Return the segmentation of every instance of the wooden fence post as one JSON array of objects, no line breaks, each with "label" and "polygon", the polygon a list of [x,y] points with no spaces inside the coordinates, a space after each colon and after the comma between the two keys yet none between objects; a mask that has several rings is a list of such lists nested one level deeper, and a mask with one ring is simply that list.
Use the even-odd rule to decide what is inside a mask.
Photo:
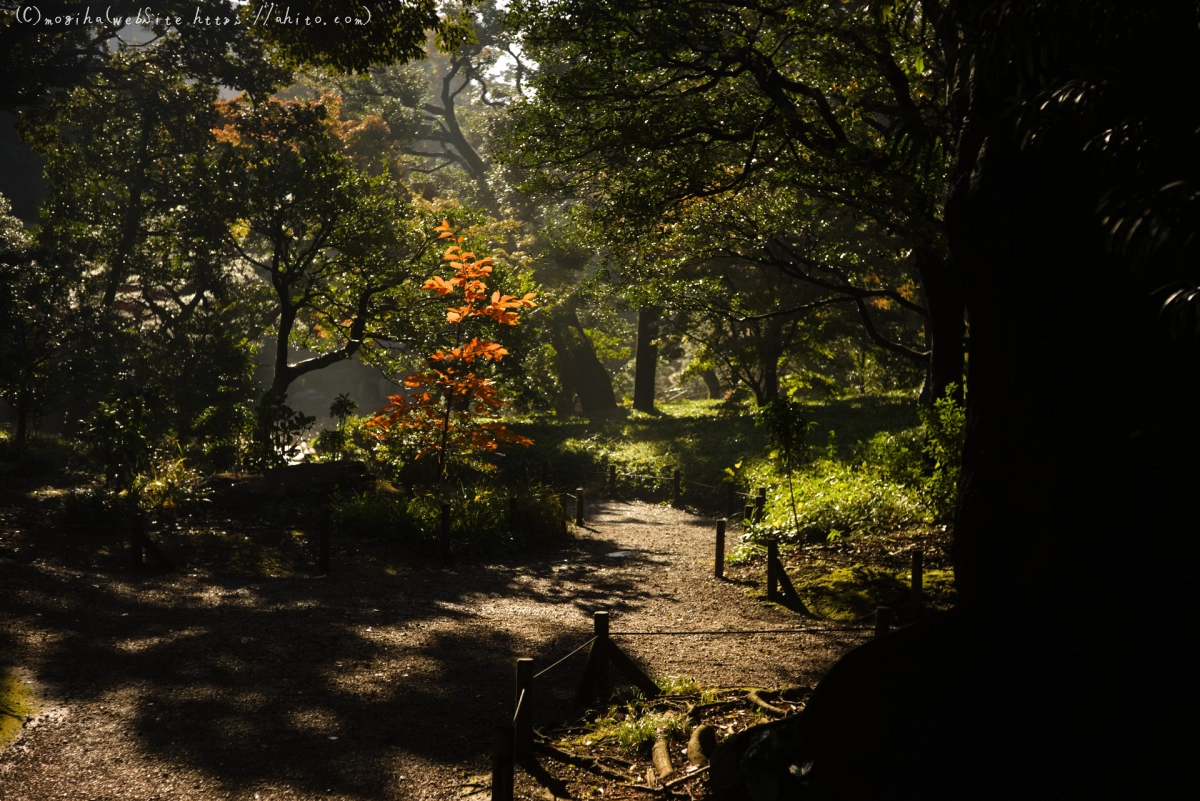
[{"label": "wooden fence post", "polygon": [[751,504],[744,507],[743,520],[743,527],[753,524],[754,508]]},{"label": "wooden fence post", "polygon": [[442,501],[441,506],[440,533],[440,548],[442,558],[449,559],[451,555],[451,526],[450,505]]},{"label": "wooden fence post", "polygon": [[885,636],[889,633],[892,610],[888,607],[878,607],[876,611],[875,620],[875,637],[877,638]]},{"label": "wooden fence post", "polygon": [[607,611],[599,611],[594,613],[594,635],[596,639],[595,647],[605,657],[597,663],[596,669],[595,684],[601,703],[606,703],[610,694],[608,667],[609,637],[609,615]]},{"label": "wooden fence post", "polygon": [[761,522],[763,517],[766,499],[766,487],[759,487],[754,502],[754,507],[753,522],[757,524]]},{"label": "wooden fence post", "polygon": [[922,614],[923,602],[923,551],[915,550],[912,554],[911,587],[911,604],[914,617],[918,617]]},{"label": "wooden fence post", "polygon": [[767,597],[769,601],[778,602],[782,599],[778,587],[777,564],[779,563],[778,552],[778,541],[773,538],[767,541]]},{"label": "wooden fence post", "polygon": [[498,726],[493,729],[492,776],[491,801],[513,801],[514,793],[514,726]]},{"label": "wooden fence post", "polygon": [[576,490],[575,507],[575,525],[582,527],[584,524],[584,488],[579,486]]},{"label": "wooden fence post", "polygon": [[610,464],[608,471],[608,487],[607,491],[610,498],[615,498],[617,495],[617,470],[615,464]]},{"label": "wooden fence post", "polygon": [[533,659],[529,658],[518,658],[516,664],[516,710],[514,718],[514,758],[517,762],[530,758],[533,752],[532,701]]},{"label": "wooden fence post", "polygon": [[681,472],[678,468],[673,471],[672,482],[672,506],[676,506],[679,504],[681,493]]},{"label": "wooden fence post", "polygon": [[330,575],[330,535],[331,515],[328,503],[322,506],[318,526],[319,547],[318,562],[318,575]]},{"label": "wooden fence post", "polygon": [[716,524],[715,563],[714,574],[717,579],[724,579],[725,536],[726,534],[726,519],[718,519]]}]

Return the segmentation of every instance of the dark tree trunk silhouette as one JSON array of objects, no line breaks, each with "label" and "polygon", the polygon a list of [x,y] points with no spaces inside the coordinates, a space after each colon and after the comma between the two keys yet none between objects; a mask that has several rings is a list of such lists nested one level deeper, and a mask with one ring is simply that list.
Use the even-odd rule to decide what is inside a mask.
[{"label": "dark tree trunk silhouette", "polygon": [[600,412],[617,408],[610,375],[597,356],[574,309],[569,307],[561,307],[555,311],[551,326],[551,343],[559,356],[562,384],[573,389],[585,414]]},{"label": "dark tree trunk silhouette", "polygon": [[[1065,2],[951,4],[955,17],[929,20],[958,27],[951,111],[958,129],[946,215],[951,253],[971,323],[967,434],[952,552],[960,605],[949,615],[936,616],[851,652],[824,677],[802,715],[780,726],[778,755],[758,777],[774,776],[780,797],[949,799],[1163,797],[1190,780],[1190,741],[1178,735],[1194,721],[1190,661],[1184,650],[1192,622],[1190,532],[1200,474],[1195,410],[1200,391],[1200,364],[1194,323],[1177,337],[1163,319],[1162,286],[1195,287],[1200,281],[1193,241],[1200,167],[1194,142],[1199,121],[1196,6],[1115,0],[1090,6]],[[733,786],[728,755],[712,762],[718,798],[746,797]],[[802,781],[788,765],[805,767]]]},{"label": "dark tree trunk silhouette", "polygon": [[650,307],[639,309],[637,327],[633,408],[645,412],[653,412],[655,408],[654,404],[657,372],[657,346],[654,342],[658,335],[661,309]]},{"label": "dark tree trunk silhouette", "polygon": [[927,330],[927,344],[930,352],[925,383],[922,389],[920,401],[927,405],[946,396],[947,390],[953,383],[956,389],[952,394],[960,402],[963,397],[964,339],[966,331],[964,317],[966,305],[963,283],[953,266],[935,255],[918,254],[918,267],[928,309]]}]

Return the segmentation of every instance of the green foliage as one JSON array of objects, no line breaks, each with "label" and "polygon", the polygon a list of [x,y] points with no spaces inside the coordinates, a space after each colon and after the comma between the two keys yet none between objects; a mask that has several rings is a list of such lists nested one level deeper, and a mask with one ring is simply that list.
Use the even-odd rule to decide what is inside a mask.
[{"label": "green foliage", "polygon": [[331,404],[329,410],[330,416],[339,419],[339,428],[344,428],[347,420],[358,407],[357,402],[350,398],[349,393],[340,393]]},{"label": "green foliage", "polygon": [[205,499],[209,494],[205,474],[189,465],[176,442],[173,449],[169,445],[155,451],[150,460],[150,468],[147,474],[136,477],[131,488],[143,508],[150,510],[178,510]]},{"label": "green foliage", "polygon": [[754,410],[754,423],[767,431],[769,445],[774,449],[772,455],[780,460],[788,474],[808,460],[810,453],[808,436],[816,424],[807,418],[805,405],[799,401],[788,398],[776,398]]},{"label": "green foliage", "polygon": [[82,438],[89,447],[89,455],[102,471],[107,486],[122,490],[130,488],[135,476],[148,468],[153,441],[144,398],[138,395],[120,397],[101,403],[85,422]]},{"label": "green foliage", "polygon": [[62,480],[70,481],[75,475],[86,471],[87,456],[86,447],[76,440],[46,435],[30,435],[24,443],[18,443],[8,431],[0,430],[0,476],[10,476],[28,479],[38,479],[50,475]]},{"label": "green foliage", "polygon": [[232,470],[244,472],[253,465],[255,449],[254,436],[257,418],[254,411],[247,404],[236,403],[231,405],[211,406],[204,409],[196,419],[193,431],[195,444],[192,450],[197,452],[193,458],[196,464],[209,472]]},{"label": "green foliage", "polygon": [[593,732],[580,738],[585,744],[600,743],[615,745],[629,752],[633,752],[653,743],[657,733],[663,731],[668,734],[686,735],[689,730],[687,718],[677,714],[649,712],[634,702],[621,707],[610,707],[606,713],[595,721]]},{"label": "green foliage", "polygon": [[[856,469],[847,464],[823,459],[795,478],[796,517],[793,523],[789,491],[780,487],[768,492],[764,521],[752,530],[751,537],[755,542],[767,537],[777,537],[783,541],[796,543],[885,531],[928,519],[920,499],[919,492],[883,478],[869,470]],[[758,473],[763,485],[778,481],[768,469]]]},{"label": "green foliage", "polygon": [[965,408],[953,398],[955,386],[951,384],[945,397],[937,400],[932,408],[921,407],[917,410],[922,423],[919,428],[906,429],[895,433],[881,432],[865,444],[860,443],[852,460],[862,469],[872,471],[887,480],[919,492],[920,501],[936,521],[944,521],[952,518],[957,494],[957,477],[961,463],[963,442],[965,434]]},{"label": "green foliage", "polygon": [[254,432],[254,446],[252,462],[255,467],[263,469],[285,465],[299,454],[304,435],[315,423],[315,417],[305,415],[301,412],[290,408],[282,400],[276,402],[269,397],[265,397],[256,411],[256,426]]},{"label": "green foliage", "polygon": [[[781,461],[787,482],[795,529],[800,530],[799,514],[796,504],[794,488],[794,470],[808,460],[811,454],[807,436],[815,424],[805,417],[803,403],[787,398],[776,398],[757,408],[754,414],[755,424],[767,430],[770,445],[773,449],[771,456]],[[831,449],[833,440],[831,431]]]},{"label": "green foliage", "polygon": [[933,464],[932,473],[924,483],[927,502],[936,518],[940,520],[948,519],[952,516],[957,495],[957,479],[961,465],[966,421],[965,407],[954,399],[955,386],[951,384],[947,389],[946,396],[935,401],[933,409],[921,407],[920,411],[925,438],[924,454]]},{"label": "green foliage", "polygon": [[[691,482],[720,486],[730,478],[725,469],[741,461],[737,484],[743,490],[762,482],[775,483],[783,478],[760,464],[768,443],[764,430],[753,425],[751,416],[716,400],[690,400],[658,404],[658,415],[646,415],[621,408],[611,415],[591,417],[524,416],[513,418],[536,443],[529,449],[507,454],[502,466],[502,475],[539,475],[542,459],[550,462],[554,482],[563,486],[599,485],[610,463],[623,472],[661,475],[678,466],[684,478],[683,503],[718,510],[724,503],[723,493],[715,493]],[[879,432],[910,427],[917,423],[916,405],[910,394],[896,394],[801,401],[805,414],[817,424],[808,437],[813,448],[828,449],[830,430],[838,429],[840,442],[868,439]],[[665,489],[655,495],[640,492],[635,497],[665,501]],[[851,447],[838,445],[839,456],[848,459]],[[628,492],[637,486],[634,480],[622,480]]]}]

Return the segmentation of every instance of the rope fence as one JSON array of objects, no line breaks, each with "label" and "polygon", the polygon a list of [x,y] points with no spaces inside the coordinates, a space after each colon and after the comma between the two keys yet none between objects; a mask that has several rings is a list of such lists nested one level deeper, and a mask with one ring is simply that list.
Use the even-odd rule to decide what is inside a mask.
[{"label": "rope fence", "polygon": [[[649,699],[663,694],[657,683],[613,641],[613,637],[648,636],[740,636],[859,633],[874,632],[875,637],[886,636],[890,631],[891,610],[881,606],[876,610],[874,626],[806,627],[783,629],[610,631],[608,611],[598,611],[593,614],[593,637],[534,675],[532,658],[523,657],[516,660],[516,691],[512,723],[494,727],[492,762],[492,799],[514,799],[515,767],[520,763],[535,775],[545,775],[544,769],[532,762],[535,747],[531,708],[534,680],[544,676],[584,649],[589,648],[588,658],[575,699],[576,704],[586,704],[595,701],[606,703],[610,695],[609,668],[614,666]],[[543,750],[555,750],[542,745]]]}]

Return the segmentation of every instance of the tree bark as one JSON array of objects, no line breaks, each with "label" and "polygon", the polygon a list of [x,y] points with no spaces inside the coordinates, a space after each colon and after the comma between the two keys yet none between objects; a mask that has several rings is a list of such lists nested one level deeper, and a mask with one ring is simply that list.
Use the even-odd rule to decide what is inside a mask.
[{"label": "tree bark", "polygon": [[589,414],[615,409],[617,405],[610,375],[597,356],[573,308],[560,307],[556,310],[551,322],[551,343],[562,359],[560,364],[564,370],[563,387],[574,387],[584,414]]},{"label": "tree bark", "polygon": [[962,281],[953,268],[945,259],[932,254],[917,254],[917,263],[929,313],[927,327],[930,354],[925,384],[922,388],[920,403],[931,406],[934,401],[946,397],[947,390],[952,384],[956,387],[952,395],[957,402],[962,402],[964,388],[963,373],[965,353],[965,295]]},{"label": "tree bark", "polygon": [[657,347],[654,342],[658,335],[661,309],[649,307],[638,310],[638,314],[633,405],[634,409],[649,413],[655,410],[654,404],[657,372]]}]

